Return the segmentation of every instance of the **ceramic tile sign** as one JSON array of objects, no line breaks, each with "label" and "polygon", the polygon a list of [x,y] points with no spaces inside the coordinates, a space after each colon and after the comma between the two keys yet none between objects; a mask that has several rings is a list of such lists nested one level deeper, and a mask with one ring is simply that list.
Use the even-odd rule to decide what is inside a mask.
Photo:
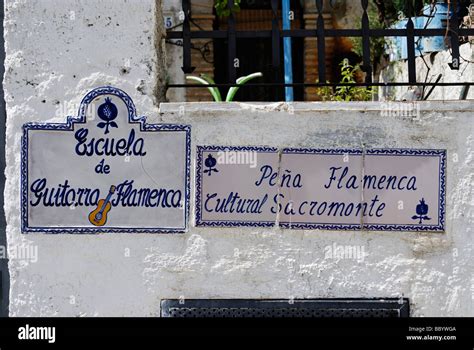
[{"label": "ceramic tile sign", "polygon": [[101,87],[91,91],[82,99],[77,117],[68,117],[66,123],[28,123],[23,126],[21,174],[21,186],[22,232],[71,233],[120,232],[176,233],[187,231],[189,196],[190,127],[185,125],[163,124],[152,124],[144,117],[137,116],[133,101],[124,91],[111,87]]},{"label": "ceramic tile sign", "polygon": [[271,181],[262,181],[258,184],[262,163],[274,171],[278,168],[279,156],[277,148],[261,147],[198,147],[197,151],[196,186],[196,226],[274,226],[276,219],[275,214],[270,209],[272,200],[277,195],[276,177]]},{"label": "ceramic tile sign", "polygon": [[282,149],[259,147],[233,147],[206,146],[197,148],[196,187],[196,226],[269,226],[278,225],[285,229],[381,230],[400,231],[444,231],[445,215],[446,150],[388,149],[371,149],[363,151],[356,149]]},{"label": "ceramic tile sign", "polygon": [[445,165],[445,150],[384,149],[352,150],[284,149],[282,156],[281,168],[283,180],[285,172],[301,175],[301,179],[297,187],[288,181],[283,181],[279,195],[280,225],[285,228],[321,229],[353,229],[411,231],[444,231]]}]

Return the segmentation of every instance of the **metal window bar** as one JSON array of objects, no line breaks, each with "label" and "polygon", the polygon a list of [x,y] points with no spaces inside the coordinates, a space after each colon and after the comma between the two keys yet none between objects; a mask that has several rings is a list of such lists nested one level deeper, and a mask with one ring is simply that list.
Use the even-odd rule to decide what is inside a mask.
[{"label": "metal window bar", "polygon": [[[469,86],[474,85],[474,81],[441,83],[442,82],[417,82],[416,73],[415,37],[443,36],[450,36],[452,62],[448,65],[453,69],[459,69],[460,62],[459,37],[474,36],[474,28],[459,28],[459,21],[457,11],[453,10],[453,15],[447,20],[448,30],[444,28],[415,28],[412,18],[414,14],[413,1],[407,1],[407,7],[408,21],[405,29],[395,29],[391,28],[379,29],[370,28],[368,13],[368,6],[369,0],[360,0],[363,11],[361,22],[361,29],[328,29],[324,28],[323,9],[323,0],[315,0],[316,8],[318,13],[316,29],[302,29],[280,30],[277,13],[279,0],[272,0],[271,4],[273,15],[271,30],[248,31],[236,31],[235,26],[235,19],[232,10],[227,20],[227,30],[204,30],[190,31],[191,13],[190,0],[182,0],[182,7],[185,16],[182,25],[182,31],[167,31],[167,39],[181,39],[183,43],[183,65],[182,70],[186,73],[191,73],[194,69],[191,63],[191,39],[228,39],[228,82],[221,84],[210,84],[205,86],[198,84],[168,84],[167,88],[190,88],[229,87],[236,86],[236,71],[234,62],[236,58],[236,38],[272,38],[272,65],[278,77],[280,66],[280,46],[281,38],[287,37],[296,38],[304,38],[313,37],[317,38],[318,52],[318,67],[319,81],[314,83],[298,82],[289,84],[281,83],[247,83],[242,87],[285,87],[358,86]],[[326,82],[325,49],[325,39],[331,37],[362,37],[362,70],[366,72],[366,78],[364,83],[348,83]],[[378,37],[407,37],[408,63],[408,82],[390,82],[376,83],[372,82],[372,63],[370,57],[370,39]],[[457,7],[457,0],[451,0],[451,6]],[[228,5],[231,10],[233,1],[229,0]],[[415,0],[419,8],[421,0]]]},{"label": "metal window bar", "polygon": [[[228,46],[228,81],[232,82],[236,82],[236,71],[234,62],[236,58],[236,41],[235,20],[234,15],[232,9],[233,1],[228,1],[228,6],[230,13],[228,19],[228,28],[227,32]],[[188,52],[183,52],[183,55],[188,54],[189,56],[191,55],[190,51]]]},{"label": "metal window bar", "polygon": [[363,10],[362,23],[362,37],[363,59],[363,63],[362,68],[366,73],[366,78],[365,83],[372,83],[372,72],[370,56],[370,36],[369,32],[370,28],[368,15],[367,11],[368,7],[368,0],[361,0]]}]

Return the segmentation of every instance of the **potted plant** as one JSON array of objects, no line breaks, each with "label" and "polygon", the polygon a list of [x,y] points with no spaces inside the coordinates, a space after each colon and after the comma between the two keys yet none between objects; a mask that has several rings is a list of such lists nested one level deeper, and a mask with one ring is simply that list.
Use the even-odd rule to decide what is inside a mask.
[{"label": "potted plant", "polygon": [[[251,80],[255,78],[261,77],[264,75],[260,72],[256,72],[239,78],[236,81],[237,86],[234,86],[229,89],[226,97],[225,102],[233,102],[235,96],[239,88],[246,83]],[[205,74],[201,74],[200,77],[194,76],[186,76],[186,79],[191,80],[203,85],[215,85],[214,80],[209,76]],[[213,86],[206,87],[211,94],[215,102],[223,102],[222,99],[221,94],[218,88]]]}]

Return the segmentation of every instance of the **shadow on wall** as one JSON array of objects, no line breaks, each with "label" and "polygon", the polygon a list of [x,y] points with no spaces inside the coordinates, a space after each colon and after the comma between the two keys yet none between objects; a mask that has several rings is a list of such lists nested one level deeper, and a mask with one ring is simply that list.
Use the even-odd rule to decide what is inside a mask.
[{"label": "shadow on wall", "polygon": [[[0,84],[0,163],[0,167],[2,170],[0,174],[0,317],[7,317],[8,315],[9,278],[8,265],[8,261],[6,255],[7,250],[6,247],[6,223],[4,209],[4,193],[5,177],[4,173],[5,165],[5,135],[6,113],[3,86],[3,84]],[[0,7],[1,38],[0,59],[1,64],[0,71],[0,76],[3,77],[4,73],[4,62],[5,56],[3,27],[4,11],[4,7],[3,3]]]}]

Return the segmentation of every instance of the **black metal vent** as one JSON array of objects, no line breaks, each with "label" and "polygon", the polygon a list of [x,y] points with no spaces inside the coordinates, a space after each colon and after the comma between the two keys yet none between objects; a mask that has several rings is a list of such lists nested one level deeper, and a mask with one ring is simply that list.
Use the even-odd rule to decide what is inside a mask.
[{"label": "black metal vent", "polygon": [[406,297],[402,299],[324,299],[270,300],[224,299],[161,300],[161,317],[190,318],[202,317],[206,318],[219,317],[229,318],[250,317],[268,317],[272,318],[293,317],[335,318],[346,317],[371,317],[392,318],[409,316],[409,301]]}]

